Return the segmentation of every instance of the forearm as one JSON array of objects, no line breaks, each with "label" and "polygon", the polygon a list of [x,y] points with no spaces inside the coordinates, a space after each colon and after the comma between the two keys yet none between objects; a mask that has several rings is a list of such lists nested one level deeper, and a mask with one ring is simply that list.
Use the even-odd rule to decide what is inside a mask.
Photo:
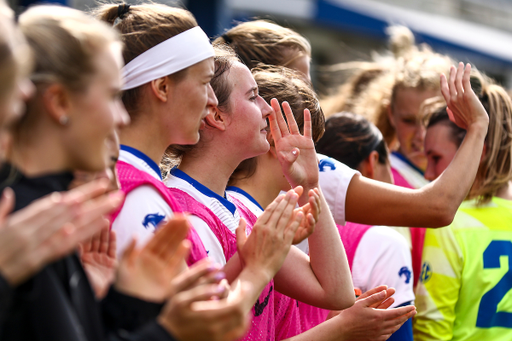
[{"label": "forearm", "polygon": [[231,285],[231,291],[236,291],[239,285],[247,289],[246,290],[243,302],[243,307],[244,313],[249,313],[258,298],[261,294],[266,285],[272,280],[272,276],[264,271],[260,269],[253,269],[250,267],[245,267],[242,271],[238,277]]},{"label": "forearm", "polygon": [[347,221],[371,225],[405,226],[422,227],[442,227],[450,224],[457,210],[469,191],[474,181],[478,169],[481,152],[475,153],[476,150],[482,151],[487,127],[474,124],[472,129],[468,130],[467,135],[450,165],[439,178],[421,189],[414,190],[375,181],[359,175],[354,176],[348,188],[346,203],[346,215]]},{"label": "forearm", "polygon": [[[276,289],[285,294],[306,303],[326,309],[344,309],[351,306],[354,302],[353,287],[346,254],[337,229],[324,197],[320,191],[321,212],[313,234],[308,238],[310,257],[300,257],[293,253],[301,251],[292,250],[289,254],[284,265],[275,277]],[[291,284],[297,280],[297,273],[300,273],[301,287]]]},{"label": "forearm", "polygon": [[227,279],[230,284],[239,276],[243,269],[240,260],[238,252],[236,252],[227,262],[224,266],[222,270],[225,274]]}]

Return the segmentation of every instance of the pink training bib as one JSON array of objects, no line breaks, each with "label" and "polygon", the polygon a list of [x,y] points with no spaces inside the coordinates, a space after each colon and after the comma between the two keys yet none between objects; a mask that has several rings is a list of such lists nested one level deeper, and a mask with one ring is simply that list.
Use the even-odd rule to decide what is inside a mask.
[{"label": "pink training bib", "polygon": [[[415,288],[419,279],[419,275],[421,271],[422,263],[422,256],[426,231],[426,228],[413,227],[415,228],[409,228],[411,236],[411,243],[412,247],[411,254],[412,258],[413,276],[413,284],[414,288]],[[394,183],[395,185],[407,188],[414,189],[400,173],[395,169],[391,167]]]},{"label": "pink training bib", "polygon": [[[222,247],[227,262],[237,251],[236,235],[230,231],[220,219],[207,207],[182,190],[175,188],[168,188],[169,193],[176,199],[184,210],[189,213],[197,216],[205,222],[216,236]],[[272,279],[266,286],[254,306],[252,311],[253,315],[250,328],[248,332],[242,339],[247,341],[270,340],[274,340],[275,329],[274,322],[274,314],[272,309],[274,302],[274,283]],[[247,223],[246,232],[251,232],[253,224],[246,219]],[[243,214],[240,215],[245,218]]]},{"label": "pink training bib", "polygon": [[[297,335],[308,329],[303,328],[301,320],[301,313],[299,310],[299,303],[298,301],[276,291],[274,295],[275,334],[275,340],[281,340],[286,339]],[[230,196],[231,199],[239,211],[241,217],[245,219],[247,223],[253,227],[257,220],[257,217],[240,201],[234,197]]]},{"label": "pink training bib", "polygon": [[[121,190],[127,195],[136,188],[143,185],[152,185],[159,193],[169,206],[173,212],[178,213],[186,212],[178,204],[170,194],[167,188],[163,182],[156,179],[147,173],[123,161],[118,161],[116,167],[118,176],[121,186]],[[207,257],[206,250],[199,236],[193,227],[191,227],[187,236],[187,238],[191,243],[191,247],[190,254],[187,260],[187,264],[190,265],[202,259]],[[120,213],[121,208],[112,215],[112,223]]]}]

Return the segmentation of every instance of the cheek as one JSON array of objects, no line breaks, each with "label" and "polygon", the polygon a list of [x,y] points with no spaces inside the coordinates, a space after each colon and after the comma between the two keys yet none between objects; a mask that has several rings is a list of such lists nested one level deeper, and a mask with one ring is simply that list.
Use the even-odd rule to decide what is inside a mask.
[{"label": "cheek", "polygon": [[414,135],[414,128],[407,124],[401,123],[396,126],[396,132],[397,138],[401,146],[401,148],[408,148],[411,146]]}]

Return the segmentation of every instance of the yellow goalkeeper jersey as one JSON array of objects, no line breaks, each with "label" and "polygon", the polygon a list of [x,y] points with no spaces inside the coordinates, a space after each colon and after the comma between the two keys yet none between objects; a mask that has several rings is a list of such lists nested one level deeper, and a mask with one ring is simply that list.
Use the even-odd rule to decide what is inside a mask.
[{"label": "yellow goalkeeper jersey", "polygon": [[494,197],[491,202],[477,208],[474,201],[464,202],[459,209],[452,224],[447,227],[438,229],[427,229],[423,253],[422,268],[416,294],[416,304],[418,312],[413,322],[415,340],[490,340],[495,341],[512,339],[512,277],[512,201]]}]

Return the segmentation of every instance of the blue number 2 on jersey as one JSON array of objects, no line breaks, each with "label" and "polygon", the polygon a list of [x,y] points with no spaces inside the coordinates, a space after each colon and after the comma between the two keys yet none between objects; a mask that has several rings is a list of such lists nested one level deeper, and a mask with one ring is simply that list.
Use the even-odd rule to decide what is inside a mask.
[{"label": "blue number 2 on jersey", "polygon": [[503,240],[494,240],[489,245],[484,252],[483,257],[484,269],[495,268],[500,268],[500,256],[508,256],[509,269],[497,284],[490,290],[484,294],[480,302],[477,319],[476,327],[483,328],[499,327],[512,328],[512,313],[508,312],[497,312],[498,305],[503,298],[512,287],[512,242]]}]

